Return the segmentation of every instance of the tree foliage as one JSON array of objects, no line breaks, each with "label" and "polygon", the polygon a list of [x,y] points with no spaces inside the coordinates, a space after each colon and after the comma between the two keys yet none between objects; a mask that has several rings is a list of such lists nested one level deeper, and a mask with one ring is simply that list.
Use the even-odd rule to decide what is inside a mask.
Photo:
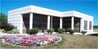
[{"label": "tree foliage", "polygon": [[7,21],[7,16],[2,13],[0,13],[0,28],[2,28],[5,23],[6,25]]}]

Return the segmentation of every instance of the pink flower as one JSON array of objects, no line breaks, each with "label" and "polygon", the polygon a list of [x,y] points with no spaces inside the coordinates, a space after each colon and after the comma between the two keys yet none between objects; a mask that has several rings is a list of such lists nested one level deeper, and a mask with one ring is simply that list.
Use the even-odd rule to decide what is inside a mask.
[{"label": "pink flower", "polygon": [[[48,35],[50,36],[43,35],[31,36],[32,35],[26,36],[19,35],[13,36],[15,35],[11,36],[13,35],[7,35],[9,36],[4,36],[3,39],[5,39],[5,42],[10,43],[17,44],[23,46],[28,46],[37,44],[41,44],[44,45],[45,43],[45,42],[50,44],[54,44],[56,42],[53,42],[53,40],[57,41],[60,40],[60,36],[56,35]],[[50,41],[50,39],[51,39],[51,40]],[[23,45],[23,43],[24,43],[24,44]],[[47,45],[47,44],[46,43],[46,45]]]},{"label": "pink flower", "polygon": [[26,41],[24,40],[20,40],[21,41],[18,41],[22,43]]},{"label": "pink flower", "polygon": [[26,44],[21,44],[21,46],[30,46],[30,43],[24,43]]},{"label": "pink flower", "polygon": [[54,42],[53,41],[49,41],[49,44],[53,44]]}]

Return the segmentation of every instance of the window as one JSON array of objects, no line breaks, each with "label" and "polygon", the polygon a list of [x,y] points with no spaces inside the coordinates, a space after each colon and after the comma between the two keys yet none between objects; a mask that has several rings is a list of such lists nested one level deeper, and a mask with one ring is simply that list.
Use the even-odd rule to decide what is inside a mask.
[{"label": "window", "polygon": [[92,28],[92,23],[93,22],[89,21],[89,30],[93,29]]},{"label": "window", "polygon": [[88,21],[84,20],[84,30],[87,30],[87,22]]},{"label": "window", "polygon": [[47,16],[45,15],[38,14],[34,14],[33,19],[33,26],[34,28],[43,29],[47,29]]}]

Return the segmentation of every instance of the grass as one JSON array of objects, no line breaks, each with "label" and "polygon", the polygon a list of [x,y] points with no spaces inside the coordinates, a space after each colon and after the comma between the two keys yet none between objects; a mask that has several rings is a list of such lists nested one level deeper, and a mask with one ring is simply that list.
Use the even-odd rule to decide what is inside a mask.
[{"label": "grass", "polygon": [[7,44],[2,43],[0,39],[0,48],[2,48],[9,49],[7,48],[11,49],[10,48],[23,49],[33,49],[31,48],[36,49],[51,49],[49,48],[54,49],[58,49],[62,48],[60,49],[65,48],[96,48],[97,49],[98,47],[98,37],[94,36],[90,36],[78,35],[74,35],[62,34],[58,34],[64,39],[62,41],[57,44],[52,45],[44,47],[37,46],[27,47],[21,47],[17,46],[19,47],[15,46],[14,46]]}]

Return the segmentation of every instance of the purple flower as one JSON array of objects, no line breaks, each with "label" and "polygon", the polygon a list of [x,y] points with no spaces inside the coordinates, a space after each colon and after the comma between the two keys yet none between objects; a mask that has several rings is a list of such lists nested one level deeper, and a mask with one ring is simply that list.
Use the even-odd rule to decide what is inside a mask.
[{"label": "purple flower", "polygon": [[4,36],[3,39],[5,39],[5,42],[17,45],[23,45],[21,46],[32,45],[36,45],[40,46],[41,45],[54,44],[54,42],[60,40],[61,37],[57,35],[39,35],[35,36],[27,35],[29,36],[19,35],[14,35],[16,36],[12,35],[6,35],[8,36]]}]

